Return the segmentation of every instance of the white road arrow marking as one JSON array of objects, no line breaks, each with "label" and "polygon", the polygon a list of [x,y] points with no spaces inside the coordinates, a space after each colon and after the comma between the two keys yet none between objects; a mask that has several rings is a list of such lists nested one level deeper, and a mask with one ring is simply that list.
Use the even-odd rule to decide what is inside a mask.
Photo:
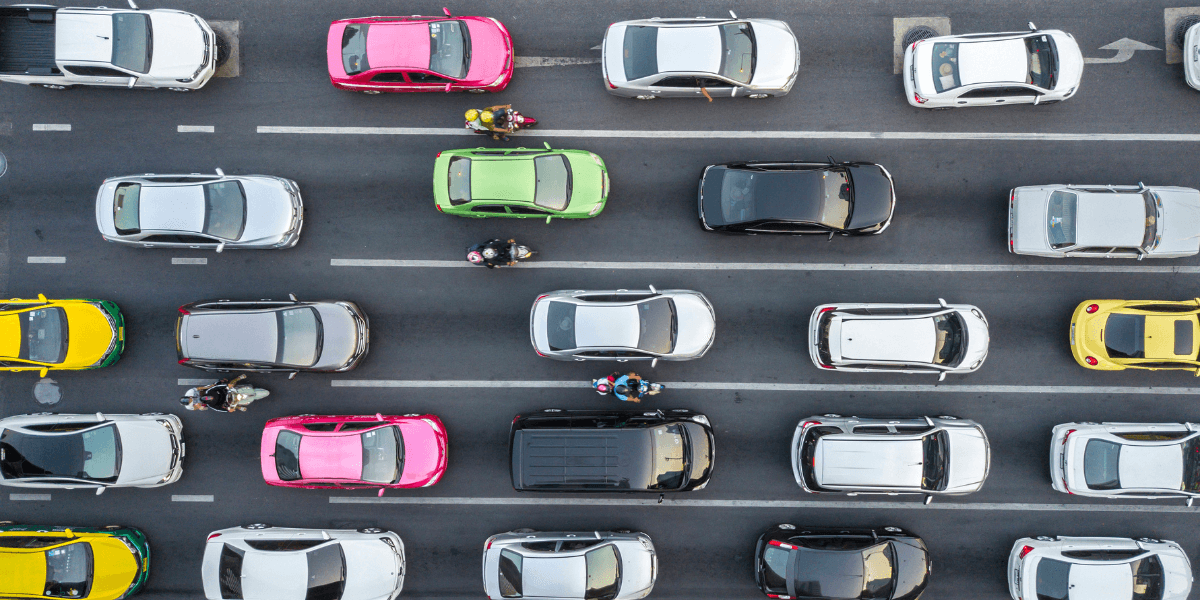
[{"label": "white road arrow marking", "polygon": [[1118,52],[1113,58],[1084,58],[1084,62],[1090,64],[1097,64],[1120,63],[1128,61],[1133,57],[1135,52],[1140,50],[1149,51],[1161,51],[1161,49],[1133,40],[1126,38],[1121,39],[1099,48],[1101,50],[1114,50]]},{"label": "white road arrow marking", "polygon": [[532,67],[567,66],[600,63],[600,58],[549,57],[525,57],[519,56],[514,58],[514,64],[515,68]]}]

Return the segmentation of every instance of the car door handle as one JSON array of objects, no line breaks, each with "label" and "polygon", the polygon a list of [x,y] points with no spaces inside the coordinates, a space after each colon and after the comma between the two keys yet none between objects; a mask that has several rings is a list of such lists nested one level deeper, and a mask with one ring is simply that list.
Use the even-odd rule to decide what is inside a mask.
[{"label": "car door handle", "polygon": [[628,359],[618,359],[617,362],[622,362],[620,363],[628,362]]},{"label": "car door handle", "polygon": [[966,101],[958,101],[957,104],[964,105],[968,104],[968,102]]},{"label": "car door handle", "polygon": [[578,361],[584,361],[587,359],[583,358],[576,358],[573,360]]}]

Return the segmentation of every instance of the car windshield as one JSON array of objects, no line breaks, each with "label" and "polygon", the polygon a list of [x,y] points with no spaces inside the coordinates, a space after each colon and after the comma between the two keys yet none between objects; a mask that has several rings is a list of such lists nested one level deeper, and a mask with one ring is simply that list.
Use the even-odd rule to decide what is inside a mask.
[{"label": "car windshield", "polygon": [[461,205],[471,201],[471,159],[464,157],[453,157],[449,163],[448,182],[448,194],[451,205]]},{"label": "car windshield", "polygon": [[370,24],[352,24],[346,26],[342,38],[342,55],[343,67],[347,75],[354,75],[370,69],[366,53],[366,40]]},{"label": "car windshield", "polygon": [[148,15],[140,13],[117,13],[112,16],[113,25],[112,55],[111,60],[114,65],[139,73],[147,73],[150,69],[152,57],[153,42],[151,21]]},{"label": "car windshield", "polygon": [[1119,464],[1121,445],[1106,440],[1092,439],[1087,442],[1084,452],[1084,475],[1087,486],[1091,489],[1110,490],[1119,488]]},{"label": "car windshield", "polygon": [[1183,488],[1185,491],[1200,492],[1200,437],[1194,437],[1183,445],[1184,461],[1184,467]]},{"label": "car windshield", "polygon": [[643,78],[658,73],[657,48],[658,27],[648,26],[631,26],[626,28],[623,43],[623,56],[625,79],[631,81]]},{"label": "car windshield", "polygon": [[753,29],[749,23],[740,22],[721,25],[723,55],[719,74],[738,83],[748,84],[752,77],[755,64],[755,49]]},{"label": "car windshield", "polygon": [[922,437],[923,464],[921,488],[926,490],[937,491],[945,490],[948,483],[949,473],[948,434],[944,431],[938,431]]},{"label": "car windshield", "polygon": [[932,51],[932,61],[933,79],[935,90],[939,93],[954,89],[961,86],[957,51],[958,53],[959,43],[934,43]]},{"label": "car windshield", "polygon": [[45,551],[46,567],[46,580],[43,596],[63,598],[82,598],[87,596],[91,586],[93,571],[93,556],[90,544],[86,542],[81,542]]},{"label": "car windshield", "polygon": [[1056,191],[1050,195],[1048,206],[1048,232],[1049,242],[1052,248],[1059,249],[1070,247],[1076,245],[1076,218],[1077,196],[1074,192]]},{"label": "car windshield", "polygon": [[69,337],[68,322],[64,309],[57,307],[47,307],[22,313],[20,320],[22,338],[18,358],[41,363],[54,364],[62,363],[67,353]]},{"label": "car windshield", "polygon": [[139,198],[141,185],[136,183],[122,183],[116,187],[114,201],[114,226],[118,235],[136,234],[140,232]]},{"label": "car windshield", "polygon": [[1109,314],[1101,336],[1110,357],[1115,358],[1144,358],[1145,332],[1145,315]]},{"label": "car windshield", "polygon": [[380,483],[397,483],[403,470],[404,448],[399,428],[395,426],[387,426],[367,431],[361,434],[362,448],[362,479],[369,482]]},{"label": "car windshield", "polygon": [[236,240],[240,238],[245,226],[246,204],[246,198],[240,182],[236,181],[223,181],[203,185],[206,204],[206,211],[203,229],[204,233],[227,240]]},{"label": "car windshield", "polygon": [[953,367],[958,365],[964,358],[966,347],[966,337],[965,328],[960,315],[956,313],[948,313],[934,316],[933,320],[935,327],[935,353],[933,359],[934,364],[944,365]]},{"label": "car windshield", "polygon": [[590,551],[585,554],[586,568],[586,583],[585,600],[611,600],[616,597],[620,586],[621,573],[620,564],[620,557],[615,545],[606,545]]},{"label": "car windshield", "polygon": [[1056,82],[1058,63],[1052,38],[1048,35],[1039,35],[1026,38],[1026,46],[1028,57],[1028,75],[1025,82],[1045,89],[1053,89]]},{"label": "car windshield", "polygon": [[499,562],[499,587],[502,598],[517,598],[523,595],[522,577],[522,556],[510,550],[505,549],[501,551]]},{"label": "car windshield", "polygon": [[653,463],[651,479],[648,489],[674,490],[682,488],[687,481],[686,474],[688,469],[686,432],[680,424],[658,426],[649,430],[653,446]]},{"label": "car windshield", "polygon": [[345,557],[340,544],[334,543],[310,550],[306,555],[308,569],[307,592],[304,600],[337,600],[341,598],[345,586],[346,574],[346,564]]},{"label": "car windshield", "polygon": [[558,211],[565,210],[568,205],[571,196],[572,180],[570,168],[567,158],[560,154],[541,156],[534,159],[536,185],[534,199],[534,204],[540,207]]},{"label": "car windshield", "polygon": [[551,350],[555,351],[568,350],[576,348],[575,324],[576,304],[564,302],[550,302],[547,308],[547,340]]},{"label": "car windshield", "polygon": [[847,173],[839,170],[827,170],[821,172],[824,198],[823,207],[818,222],[832,228],[842,229],[847,226],[850,218],[852,204],[851,187]]},{"label": "car windshield", "polygon": [[649,352],[660,354],[668,354],[674,350],[678,326],[674,302],[666,298],[657,298],[638,304],[638,313],[640,320],[640,333],[637,348]]},{"label": "car windshield", "polygon": [[6,478],[25,478],[62,477],[108,483],[115,482],[119,474],[121,459],[121,440],[115,424],[109,424],[82,431],[66,434],[40,435],[23,433],[8,428],[0,438],[0,468]]},{"label": "car windshield", "polygon": [[218,578],[221,596],[222,600],[239,600],[243,597],[241,579],[244,552],[228,544],[225,544],[220,555],[218,567]]},{"label": "car windshield", "polygon": [[274,456],[277,474],[282,481],[292,481],[300,479],[301,475],[298,457],[302,436],[294,431],[282,430],[276,440]]},{"label": "car windshield", "polygon": [[864,587],[860,599],[891,598],[896,576],[895,557],[890,543],[883,543],[867,549],[862,552]]},{"label": "car windshield", "polygon": [[1062,561],[1048,558],[1044,558],[1037,564],[1036,577],[1036,592],[1038,600],[1067,600],[1069,595],[1069,575],[1072,564]]},{"label": "car windshield", "polygon": [[281,310],[277,312],[278,326],[278,342],[276,363],[287,365],[308,367],[315,364],[320,355],[322,343],[322,327],[315,309],[308,307]]},{"label": "car windshield", "polygon": [[722,181],[721,196],[722,217],[726,223],[738,223],[756,220],[755,199],[754,172],[730,169],[725,171]]},{"label": "car windshield", "polygon": [[471,48],[469,30],[463,22],[455,20],[434,22],[429,24],[430,46],[430,70],[455,79],[461,79],[465,77],[469,69],[471,54]]},{"label": "car windshield", "polygon": [[1141,248],[1147,251],[1151,250],[1157,246],[1160,238],[1158,235],[1159,227],[1159,221],[1162,215],[1162,205],[1160,197],[1156,194],[1148,190],[1142,193],[1145,205],[1146,216],[1145,221],[1145,229],[1144,236]]},{"label": "car windshield", "polygon": [[1134,578],[1132,600],[1161,600],[1164,589],[1164,576],[1162,564],[1156,555],[1147,555],[1142,558],[1129,563]]}]

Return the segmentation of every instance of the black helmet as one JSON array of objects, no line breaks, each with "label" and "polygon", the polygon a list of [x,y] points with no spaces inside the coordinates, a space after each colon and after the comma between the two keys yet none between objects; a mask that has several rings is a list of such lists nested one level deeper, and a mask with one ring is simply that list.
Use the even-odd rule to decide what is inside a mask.
[{"label": "black helmet", "polygon": [[615,386],[614,391],[616,394],[625,395],[629,395],[630,389],[625,384]]},{"label": "black helmet", "polygon": [[181,405],[187,406],[191,403],[191,399],[186,396],[184,396],[179,399]]}]

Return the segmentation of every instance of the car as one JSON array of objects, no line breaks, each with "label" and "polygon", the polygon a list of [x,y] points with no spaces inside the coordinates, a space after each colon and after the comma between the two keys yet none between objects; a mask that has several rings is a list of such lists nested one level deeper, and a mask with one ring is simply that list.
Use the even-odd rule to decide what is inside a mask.
[{"label": "car", "polygon": [[849,235],[880,234],[890,225],[895,205],[894,185],[890,173],[878,164],[866,163],[741,162],[707,166],[700,179],[698,201],[700,223],[705,230],[747,234],[770,233],[792,234]]},{"label": "car", "polygon": [[821,369],[848,372],[926,373],[939,375],[941,381],[948,374],[962,374],[977,371],[986,359],[989,343],[988,323],[982,312],[975,306],[963,304],[949,304],[939,297],[939,304],[842,303],[822,305],[813,310],[809,325],[809,349],[811,361]]},{"label": "car", "polygon": [[299,372],[344,372],[354,369],[369,350],[369,321],[357,303],[342,300],[300,301],[292,294],[287,301],[262,300],[256,301],[215,300],[194,302],[180,307],[176,328],[176,336],[179,364],[210,371],[290,372],[292,376]]},{"label": "car", "polygon": [[1008,224],[1010,253],[1056,258],[1069,257],[1096,258],[1175,258],[1191,256],[1200,252],[1200,221],[1194,217],[1200,210],[1200,191],[1189,188],[1140,185],[1136,186],[1120,185],[1096,186],[1074,185],[1050,185],[1018,187],[1010,192]]},{"label": "car", "polygon": [[558,360],[592,361],[599,360],[609,361],[652,360],[652,367],[659,360],[680,361],[700,358],[711,348],[715,335],[715,312],[703,293],[686,290],[658,290],[651,285],[648,291],[612,290],[562,290],[539,295],[533,304],[530,323],[531,342],[538,355]]},{"label": "car", "polygon": [[244,600],[395,600],[402,590],[406,567],[405,548],[402,540],[396,533],[376,527],[366,527],[355,530],[339,529],[310,529],[274,527],[260,522],[211,532],[207,537],[201,570],[205,597],[209,600],[235,599]]},{"label": "car", "polygon": [[787,95],[795,82],[800,68],[800,53],[797,39],[786,22],[767,19],[739,19],[731,12],[731,18],[654,18],[619,22],[608,26],[602,44],[602,68],[607,90],[614,95],[645,100],[660,98],[706,98],[743,96],[758,99]]},{"label": "car", "polygon": [[369,17],[334,20],[330,25],[327,38],[327,63],[330,80],[334,88],[371,94],[386,92],[438,92],[465,91],[477,93],[503,91],[512,78],[514,66],[513,42],[507,28],[498,19],[475,16],[452,16],[447,9],[445,16]]},{"label": "car", "polygon": [[1185,498],[1189,507],[1200,494],[1200,423],[1084,423],[1070,422],[1053,427],[1050,448],[1050,470],[1052,487],[1057,491],[1075,495],[1116,499],[1135,498],[1155,499],[1164,498]]},{"label": "car", "polygon": [[186,450],[182,435],[182,423],[178,416],[167,414],[97,414],[51,414],[19,415],[0,419],[0,485],[27,488],[94,489],[97,496],[110,487],[156,488],[173,483],[182,476],[182,463]]},{"label": "car", "polygon": [[386,416],[378,413],[374,415],[344,416],[296,416],[271,419],[264,426],[261,443],[261,468],[264,479],[269,485],[315,489],[347,489],[380,488],[380,495],[386,488],[412,488],[433,486],[444,475],[447,462],[447,434],[441,420],[434,415]]},{"label": "car", "polygon": [[1052,104],[1072,97],[1080,85],[1084,62],[1079,46],[1071,34],[1058,30],[1039,30],[1030,22],[1028,32],[989,33],[932,37],[915,42],[905,49],[902,74],[907,101],[911,106],[923,108],[949,108],[1022,104]]},{"label": "car", "polygon": [[701,490],[710,482],[715,458],[715,437],[707,416],[684,409],[631,411],[594,411],[549,409],[515,417],[510,428],[510,468],[515,491],[568,492],[656,492]]},{"label": "car", "polygon": [[1114,371],[1127,369],[1164,370],[1187,370],[1200,374],[1200,336],[1196,333],[1200,324],[1200,298],[1182,301],[1138,300],[1087,300],[1079,304],[1072,315],[1069,340],[1072,354],[1078,364],[1088,369]]},{"label": "car", "polygon": [[96,222],[104,240],[118,244],[148,248],[226,249],[282,249],[294,247],[298,242],[303,223],[304,209],[297,182],[289,179],[263,175],[226,175],[218,168],[215,175],[168,175],[148,174],[109,178],[102,183],[96,198]]},{"label": "car", "polygon": [[805,491],[811,493],[880,494],[923,494],[927,504],[936,496],[952,496],[969,494],[980,490],[990,470],[990,444],[982,426],[973,421],[949,416],[902,418],[876,418],[850,417],[829,414],[805,418],[796,426],[791,445],[791,463],[795,481]]},{"label": "car", "polygon": [[129,597],[143,588],[149,576],[149,545],[143,532],[135,528],[122,526],[88,527],[70,527],[0,523],[0,593],[6,598],[86,598],[90,600],[116,600]]},{"label": "car", "polygon": [[36,371],[43,378],[52,370],[87,370],[111,366],[121,358],[125,344],[125,322],[119,307],[111,301],[92,299],[68,299],[52,300],[40,293],[37,299],[18,299],[0,300],[0,372]]},{"label": "car", "polygon": [[1200,90],[1200,27],[1193,25],[1186,30],[1182,47],[1182,59],[1186,84],[1195,89]]},{"label": "car", "polygon": [[917,600],[926,587],[931,568],[929,553],[921,537],[897,527],[861,528],[810,527],[780,524],[764,533],[756,542],[754,557],[756,583],[769,598],[808,599],[846,599]]},{"label": "car", "polygon": [[1040,536],[1015,540],[1008,562],[1008,584],[1010,595],[1014,600],[1047,598],[1065,600],[1185,600],[1190,594],[1193,577],[1189,559],[1180,545],[1174,542],[1145,538]]},{"label": "car", "polygon": [[596,154],[581,150],[554,150],[546,143],[544,149],[496,149],[480,148],[442,151],[435,160],[433,185],[435,205],[441,213],[476,218],[498,217],[525,218],[544,218],[548,223],[554,218],[579,219],[595,217],[604,209],[610,189],[610,180],[604,161]]},{"label": "car", "polygon": [[489,598],[537,598],[550,600],[633,600],[646,597],[652,590],[657,576],[657,561],[655,549],[649,536],[639,532],[592,531],[588,532],[536,532],[527,528],[491,536],[486,540],[483,558],[483,579],[485,591]]}]

